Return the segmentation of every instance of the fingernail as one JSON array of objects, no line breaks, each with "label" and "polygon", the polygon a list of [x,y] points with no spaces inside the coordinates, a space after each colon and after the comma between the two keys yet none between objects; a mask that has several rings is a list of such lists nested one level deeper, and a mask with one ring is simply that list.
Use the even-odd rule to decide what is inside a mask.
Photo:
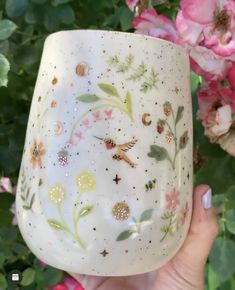
[{"label": "fingernail", "polygon": [[205,194],[204,194],[202,198],[202,202],[204,209],[208,209],[211,208],[212,204],[212,191],[210,187]]}]

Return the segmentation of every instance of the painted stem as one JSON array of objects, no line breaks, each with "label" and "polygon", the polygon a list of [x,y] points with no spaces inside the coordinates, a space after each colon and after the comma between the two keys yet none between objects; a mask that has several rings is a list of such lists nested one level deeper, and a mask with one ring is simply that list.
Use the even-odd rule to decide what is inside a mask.
[{"label": "painted stem", "polygon": [[170,229],[172,225],[172,221],[174,216],[173,213],[172,213],[169,223],[168,227],[164,235],[160,241],[161,242],[166,238],[169,233]]},{"label": "painted stem", "polygon": [[69,227],[68,226],[62,211],[61,210],[61,206],[58,204],[57,206],[58,212],[62,222],[63,226],[63,227],[69,234],[73,236],[76,241],[78,242],[82,249],[85,249],[85,246],[80,237],[78,234],[79,233],[73,233]]},{"label": "painted stem", "polygon": [[[76,220],[76,208],[74,205],[73,214],[73,219],[74,235],[75,239],[79,242],[80,246],[84,249],[86,248],[84,242],[83,243],[78,233],[78,226],[79,216]],[[77,198],[75,202],[77,205],[79,202],[81,197],[81,193],[79,193]]]}]

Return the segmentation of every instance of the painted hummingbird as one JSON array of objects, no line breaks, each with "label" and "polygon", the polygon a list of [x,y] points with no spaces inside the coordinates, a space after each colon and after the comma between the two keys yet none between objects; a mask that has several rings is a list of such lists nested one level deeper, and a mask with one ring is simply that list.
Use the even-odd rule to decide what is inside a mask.
[{"label": "painted hummingbird", "polygon": [[133,163],[128,157],[126,153],[129,150],[135,145],[138,140],[134,139],[132,141],[122,144],[117,144],[113,139],[109,138],[102,138],[95,136],[94,137],[96,138],[103,141],[105,145],[107,150],[110,150],[116,148],[116,153],[111,157],[114,159],[118,161],[122,160],[129,164],[132,168],[134,168],[136,164]]}]

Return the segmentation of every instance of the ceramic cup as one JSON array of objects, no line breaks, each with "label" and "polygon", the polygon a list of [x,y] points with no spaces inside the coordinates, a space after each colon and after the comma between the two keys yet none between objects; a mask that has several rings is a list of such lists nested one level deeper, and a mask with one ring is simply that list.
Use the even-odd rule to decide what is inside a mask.
[{"label": "ceramic cup", "polygon": [[165,41],[141,35],[117,32],[76,30],[78,31],[64,31],[52,34],[46,40],[34,93],[28,125],[16,200],[18,222],[22,234],[28,246],[39,259],[50,265],[71,272],[104,276],[133,275],[153,270],[161,266],[174,256],[186,237],[190,221],[192,202],[192,119],[188,57],[182,48]]}]

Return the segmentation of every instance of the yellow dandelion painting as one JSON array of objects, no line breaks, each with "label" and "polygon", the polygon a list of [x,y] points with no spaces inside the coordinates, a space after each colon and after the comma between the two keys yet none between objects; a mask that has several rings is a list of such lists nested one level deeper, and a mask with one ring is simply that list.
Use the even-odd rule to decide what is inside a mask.
[{"label": "yellow dandelion painting", "polygon": [[55,184],[49,188],[48,195],[51,202],[60,205],[66,198],[66,192],[64,188],[61,184],[57,183]]},{"label": "yellow dandelion painting", "polygon": [[76,182],[78,187],[81,192],[90,191],[95,189],[96,182],[95,177],[93,172],[89,171],[81,171],[77,176],[76,178]]}]

